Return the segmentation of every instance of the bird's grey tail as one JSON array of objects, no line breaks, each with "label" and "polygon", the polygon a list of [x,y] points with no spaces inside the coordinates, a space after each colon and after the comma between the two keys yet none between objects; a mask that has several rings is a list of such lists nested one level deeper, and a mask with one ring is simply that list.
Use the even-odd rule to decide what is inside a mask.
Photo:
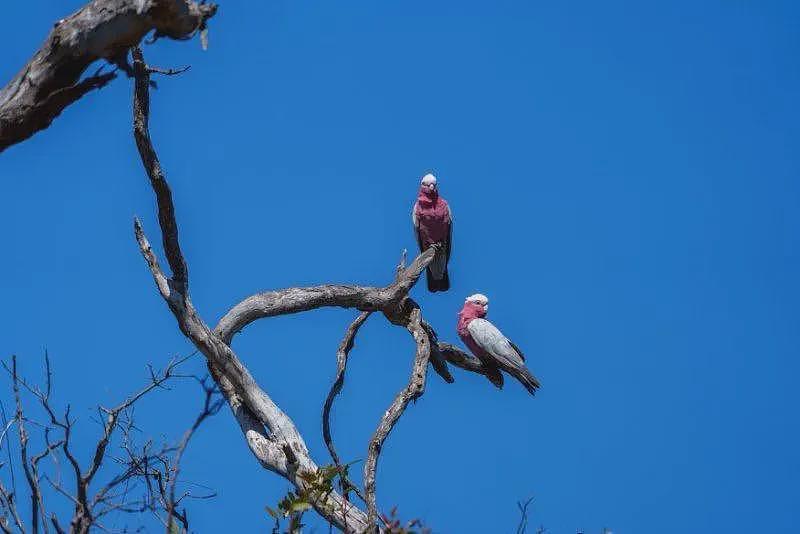
[{"label": "bird's grey tail", "polygon": [[428,288],[430,292],[445,291],[449,290],[450,286],[449,275],[446,266],[444,272],[440,278],[436,278],[434,274],[429,267],[426,271]]},{"label": "bird's grey tail", "polygon": [[530,373],[527,368],[521,368],[515,376],[523,385],[528,391],[532,396],[542,386],[536,377]]}]

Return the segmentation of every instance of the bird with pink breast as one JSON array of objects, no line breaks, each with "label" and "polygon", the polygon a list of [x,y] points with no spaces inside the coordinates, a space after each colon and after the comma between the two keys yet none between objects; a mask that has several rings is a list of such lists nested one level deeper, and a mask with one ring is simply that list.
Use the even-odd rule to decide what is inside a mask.
[{"label": "bird with pink breast", "polygon": [[[489,379],[499,388],[503,385],[502,371],[515,378],[533,395],[540,386],[539,380],[527,369],[523,352],[487,319],[489,299],[483,294],[477,293],[467,297],[458,315],[456,329],[459,336],[470,351],[486,368]],[[412,209],[412,219],[420,253],[433,246],[437,247],[434,258],[426,269],[427,285],[430,292],[442,292],[450,289],[450,281],[448,268],[451,257],[452,233],[453,226],[450,206],[440,193],[437,178],[429,172],[421,180],[417,199]]]}]

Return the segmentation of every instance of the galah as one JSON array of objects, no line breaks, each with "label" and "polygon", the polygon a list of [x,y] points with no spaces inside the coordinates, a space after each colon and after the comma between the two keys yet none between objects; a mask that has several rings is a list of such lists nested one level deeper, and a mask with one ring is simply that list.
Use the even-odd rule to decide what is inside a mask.
[{"label": "galah", "polygon": [[446,291],[450,288],[448,269],[448,262],[450,257],[452,237],[452,219],[450,209],[447,202],[439,196],[437,181],[434,175],[428,173],[422,178],[417,200],[414,205],[412,212],[412,218],[420,252],[423,252],[437,243],[440,247],[433,260],[427,268],[427,282],[428,288],[431,292]]},{"label": "galah", "polygon": [[518,347],[508,339],[490,322],[485,317],[488,311],[488,298],[481,294],[474,294],[467,298],[462,309],[458,315],[457,331],[459,336],[469,349],[481,362],[488,369],[487,376],[499,389],[503,384],[503,378],[500,370],[505,371],[523,384],[531,395],[540,387],[540,383],[525,366],[525,357]]}]

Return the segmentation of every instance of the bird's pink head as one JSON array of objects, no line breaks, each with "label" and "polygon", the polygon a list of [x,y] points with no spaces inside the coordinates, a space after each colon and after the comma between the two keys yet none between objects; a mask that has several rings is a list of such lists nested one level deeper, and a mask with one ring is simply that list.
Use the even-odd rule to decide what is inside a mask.
[{"label": "bird's pink head", "polygon": [[419,193],[419,200],[431,202],[435,202],[438,197],[438,189],[436,177],[432,174],[428,173],[422,178]]},{"label": "bird's pink head", "polygon": [[484,318],[488,312],[488,298],[482,294],[475,294],[468,297],[465,302],[460,314],[463,318],[467,319]]}]

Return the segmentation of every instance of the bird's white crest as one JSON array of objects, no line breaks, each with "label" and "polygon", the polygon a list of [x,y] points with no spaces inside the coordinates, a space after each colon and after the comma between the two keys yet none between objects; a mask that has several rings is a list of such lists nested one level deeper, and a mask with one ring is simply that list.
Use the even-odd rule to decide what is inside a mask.
[{"label": "bird's white crest", "polygon": [[467,297],[466,301],[473,302],[481,305],[482,306],[487,306],[489,301],[488,297],[482,294],[478,293]]},{"label": "bird's white crest", "polygon": [[436,185],[437,181],[436,177],[432,174],[428,173],[422,178],[421,183],[421,184],[426,185]]}]

